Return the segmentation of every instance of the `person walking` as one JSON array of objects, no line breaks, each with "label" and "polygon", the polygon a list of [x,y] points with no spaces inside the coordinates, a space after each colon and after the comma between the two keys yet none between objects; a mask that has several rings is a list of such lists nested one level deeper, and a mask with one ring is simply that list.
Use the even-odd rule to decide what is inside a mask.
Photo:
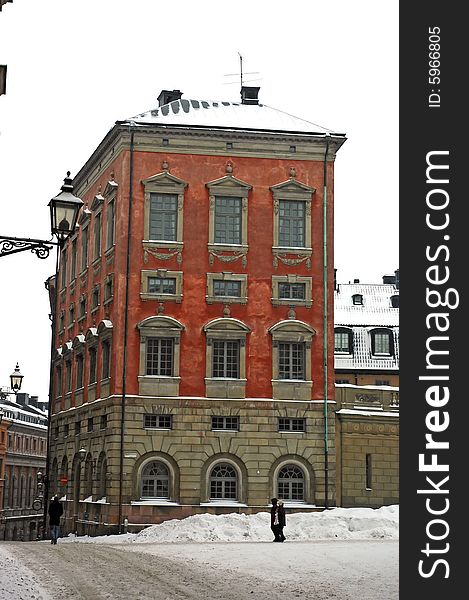
[{"label": "person walking", "polygon": [[277,498],[272,498],[271,501],[272,505],[271,512],[271,529],[274,534],[275,538],[274,538],[273,542],[281,542],[280,536],[279,521],[278,506],[278,502]]},{"label": "person walking", "polygon": [[57,544],[57,539],[60,534],[60,519],[63,513],[63,506],[59,500],[57,495],[55,495],[49,505],[48,513],[49,515],[49,522],[51,534],[51,544]]},{"label": "person walking", "polygon": [[278,537],[280,542],[284,542],[286,538],[283,533],[283,529],[286,525],[286,518],[284,504],[282,500],[278,500],[278,507],[277,511],[278,521]]}]

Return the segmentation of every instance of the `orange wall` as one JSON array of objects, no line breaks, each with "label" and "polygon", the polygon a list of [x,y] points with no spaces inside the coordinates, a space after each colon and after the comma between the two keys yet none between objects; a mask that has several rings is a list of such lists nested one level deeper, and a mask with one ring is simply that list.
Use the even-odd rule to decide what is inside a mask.
[{"label": "orange wall", "polygon": [[[157,314],[158,302],[140,300],[141,269],[163,268],[183,271],[183,303],[165,302],[165,315],[178,319],[185,327],[181,340],[180,396],[205,396],[205,337],[203,326],[212,319],[223,316],[223,304],[206,305],[206,273],[228,271],[248,274],[248,305],[230,304],[231,316],[244,322],[252,330],[247,339],[247,397],[272,397],[272,368],[271,337],[267,330],[276,322],[287,319],[288,306],[272,307],[271,276],[291,273],[313,277],[313,308],[296,308],[296,318],[310,324],[317,332],[312,345],[312,359],[313,399],[324,399],[323,357],[323,163],[319,161],[295,161],[276,159],[148,153],[136,151],[134,155],[134,173],[132,221],[131,270],[129,294],[129,326],[127,378],[126,394],[138,394],[139,335],[135,324],[149,316]],[[99,185],[104,189],[112,171],[119,186],[117,201],[116,239],[118,243],[114,262],[108,265],[102,257],[101,270],[96,275],[89,266],[86,286],[77,285],[73,298],[77,299],[84,288],[91,292],[92,284],[104,279],[107,272],[114,272],[114,300],[106,314],[102,305],[98,314],[66,333],[58,342],[62,343],[107,317],[113,321],[112,385],[111,394],[122,391],[123,341],[127,247],[126,235],[129,188],[129,151],[120,155],[84,199],[90,205]],[[163,159],[168,160],[170,173],[188,183],[184,198],[184,248],[182,265],[178,265],[175,258],[163,261],[148,255],[148,262],[144,263],[142,243],[144,235],[144,188],[140,181],[162,171]],[[211,266],[207,249],[209,205],[206,183],[225,176],[227,162],[233,163],[233,176],[253,186],[248,200],[248,244],[247,267],[243,269],[241,260],[223,264],[216,258]],[[312,203],[312,263],[309,271],[304,263],[290,268],[280,262],[276,270],[273,266],[273,198],[269,187],[288,180],[290,166],[296,167],[296,180],[316,188]],[[328,167],[328,336],[329,352],[328,393],[331,400],[334,394],[333,325],[333,162]],[[90,257],[93,249],[93,219],[90,225]],[[104,243],[106,230],[104,213],[102,234]],[[67,306],[70,298],[69,293],[61,306]]]}]

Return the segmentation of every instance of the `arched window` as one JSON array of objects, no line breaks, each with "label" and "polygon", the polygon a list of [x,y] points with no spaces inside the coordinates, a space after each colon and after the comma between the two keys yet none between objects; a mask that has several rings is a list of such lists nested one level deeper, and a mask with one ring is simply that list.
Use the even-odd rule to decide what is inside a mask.
[{"label": "arched window", "polygon": [[85,463],[85,478],[84,485],[85,483],[84,496],[86,498],[92,496],[93,488],[93,468],[91,455],[88,456]]},{"label": "arched window", "polygon": [[281,468],[279,472],[277,481],[278,497],[284,500],[295,501],[304,501],[305,478],[302,469],[295,465],[289,464]]},{"label": "arched window", "polygon": [[352,297],[352,301],[353,305],[363,305],[363,295],[361,294],[353,294]]},{"label": "arched window", "polygon": [[142,474],[141,493],[142,498],[154,498],[169,499],[170,481],[170,475],[168,467],[163,463],[159,461],[154,461],[147,464],[143,470]]},{"label": "arched window", "polygon": [[107,478],[106,480],[107,466],[107,461],[104,453],[101,453],[98,461],[98,465],[96,474],[97,498],[98,499],[106,497],[107,492],[106,487]]},{"label": "arched window", "polygon": [[218,463],[212,470],[210,476],[210,499],[222,499],[237,500],[238,495],[237,474],[234,467],[226,463]]},{"label": "arched window", "polygon": [[10,492],[9,480],[8,476],[5,474],[4,481],[4,488],[3,507],[5,508],[9,507],[9,490]]}]

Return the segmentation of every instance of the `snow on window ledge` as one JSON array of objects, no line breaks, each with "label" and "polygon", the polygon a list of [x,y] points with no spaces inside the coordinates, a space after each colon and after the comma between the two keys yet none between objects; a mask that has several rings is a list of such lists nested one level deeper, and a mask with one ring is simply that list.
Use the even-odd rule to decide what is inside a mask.
[{"label": "snow on window ledge", "polygon": [[165,506],[180,506],[179,502],[175,502],[163,499],[151,499],[145,500],[141,499],[137,501],[131,501],[130,504],[135,506],[142,505]]},{"label": "snow on window ledge", "polygon": [[227,500],[212,500],[207,502],[202,502],[201,501],[200,506],[205,507],[217,507],[215,506],[224,507],[247,507],[248,505],[240,502]]}]

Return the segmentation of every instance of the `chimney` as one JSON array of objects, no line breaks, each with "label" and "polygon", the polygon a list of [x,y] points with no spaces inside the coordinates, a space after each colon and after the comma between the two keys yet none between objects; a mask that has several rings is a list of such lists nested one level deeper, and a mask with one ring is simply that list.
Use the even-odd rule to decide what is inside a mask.
[{"label": "chimney", "polygon": [[382,277],[383,283],[384,284],[394,284],[395,282],[395,276],[393,275],[385,275]]},{"label": "chimney", "polygon": [[181,99],[183,93],[179,90],[162,90],[157,99],[160,107],[173,101]]},{"label": "chimney", "polygon": [[360,282],[360,280],[358,279],[354,279],[354,283],[353,281],[354,284],[359,284]]},{"label": "chimney", "polygon": [[395,282],[394,282],[397,289],[400,289],[399,269],[398,268],[395,272]]},{"label": "chimney", "polygon": [[38,405],[38,396],[30,396],[29,399],[28,405],[31,406],[36,407],[37,409]]},{"label": "chimney", "polygon": [[258,96],[260,87],[256,87],[246,86],[243,85],[241,88],[241,103],[247,105],[258,105],[259,103]]}]

